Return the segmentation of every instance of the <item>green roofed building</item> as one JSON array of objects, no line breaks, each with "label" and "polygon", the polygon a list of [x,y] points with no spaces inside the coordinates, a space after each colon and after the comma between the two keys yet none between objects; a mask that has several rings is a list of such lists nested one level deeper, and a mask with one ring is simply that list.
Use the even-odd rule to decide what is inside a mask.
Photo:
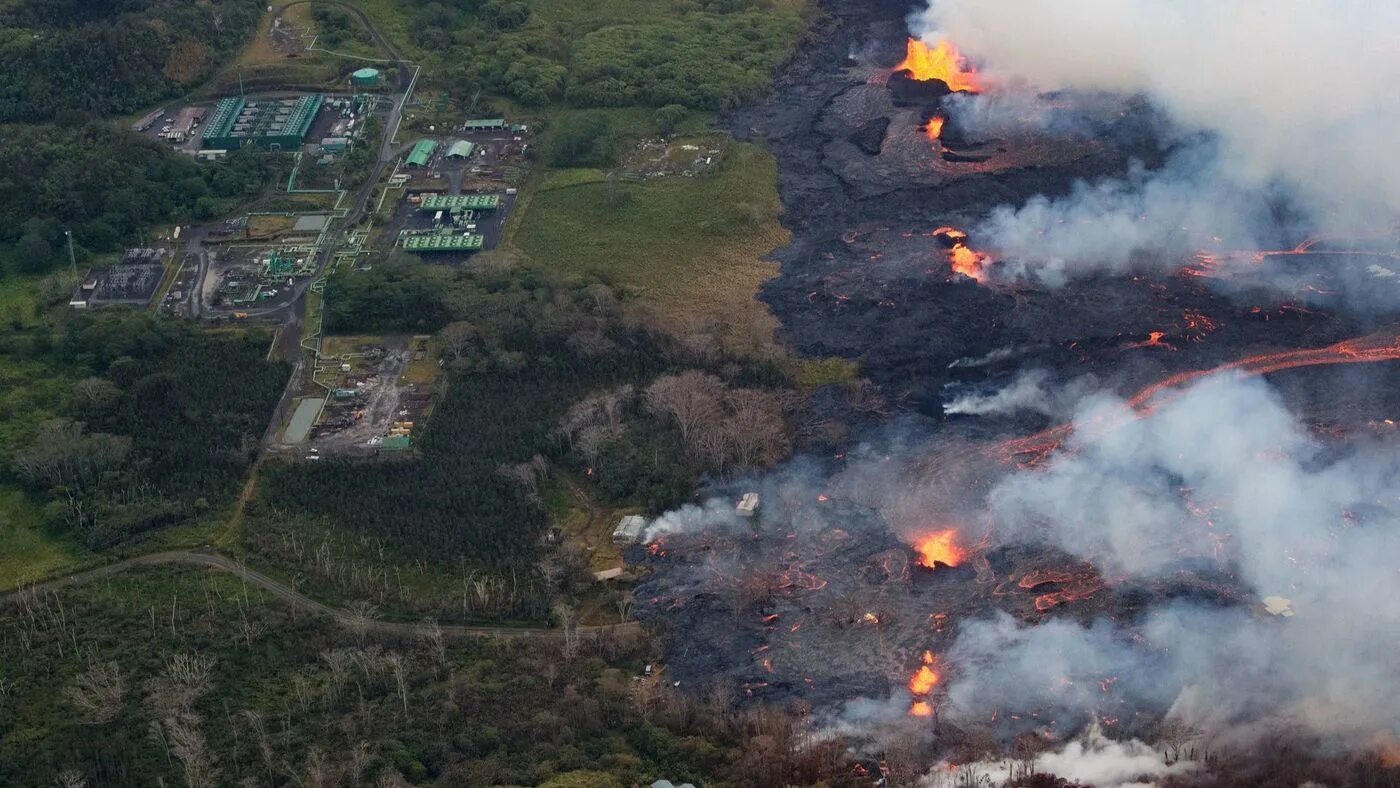
[{"label": "green roofed building", "polygon": [[420,206],[421,211],[437,211],[442,210],[452,212],[467,210],[493,210],[499,207],[500,196],[495,194],[469,194],[453,195],[429,194],[423,196]]},{"label": "green roofed building", "polygon": [[452,143],[445,155],[450,158],[469,158],[472,154],[476,146],[470,141],[459,140]]},{"label": "green roofed building", "polygon": [[407,435],[391,435],[383,438],[380,444],[380,449],[388,451],[403,451],[411,448],[412,442],[411,437]]},{"label": "green roofed building", "polygon": [[456,234],[449,232],[404,235],[402,239],[402,246],[406,251],[423,253],[477,251],[483,248],[484,242],[484,236],[475,234]]},{"label": "green roofed building", "polygon": [[241,96],[223,99],[218,104],[204,133],[202,145],[205,150],[231,150],[249,146],[275,150],[289,150],[301,146],[324,100],[322,94],[311,94],[287,99],[253,100]]},{"label": "green roofed building", "polygon": [[424,139],[416,143],[406,159],[407,165],[418,167],[426,166],[437,146],[436,141]]},{"label": "green roofed building", "polygon": [[465,124],[466,131],[481,131],[502,130],[508,127],[504,118],[495,118],[493,119],[482,119],[468,120]]}]

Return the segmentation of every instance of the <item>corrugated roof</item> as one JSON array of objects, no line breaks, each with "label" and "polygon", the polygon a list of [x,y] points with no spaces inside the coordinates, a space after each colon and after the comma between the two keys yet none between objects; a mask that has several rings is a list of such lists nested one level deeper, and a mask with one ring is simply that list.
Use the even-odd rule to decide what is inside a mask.
[{"label": "corrugated roof", "polygon": [[446,155],[449,157],[460,157],[465,158],[470,157],[473,152],[475,147],[474,143],[463,140],[459,140],[452,143]]},{"label": "corrugated roof", "polygon": [[407,164],[413,166],[425,166],[429,160],[433,152],[437,148],[437,143],[432,140],[419,140],[414,146],[407,158]]}]

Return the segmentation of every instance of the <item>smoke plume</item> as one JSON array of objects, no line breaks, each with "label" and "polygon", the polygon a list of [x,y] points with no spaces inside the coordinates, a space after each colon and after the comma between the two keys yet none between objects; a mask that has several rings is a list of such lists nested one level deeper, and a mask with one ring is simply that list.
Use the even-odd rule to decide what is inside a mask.
[{"label": "smoke plume", "polygon": [[[1144,253],[1168,257],[1219,238],[1226,244],[1258,244],[1261,207],[1297,214],[1310,232],[1339,237],[1389,231],[1400,216],[1400,157],[1393,143],[1400,131],[1400,104],[1394,100],[1394,86],[1400,82],[1400,57],[1379,30],[1398,29],[1400,5],[1359,0],[1279,0],[1263,11],[1254,0],[1007,0],[939,0],[913,20],[914,29],[929,40],[947,36],[980,62],[989,80],[1033,85],[1040,90],[1104,91],[1145,96],[1175,122],[1171,143],[1185,143],[1185,152],[1162,170],[1081,186],[1068,197],[1001,209],[981,230],[1004,256],[1027,265],[1020,273],[1037,277],[1040,265],[1051,263],[1045,278],[1052,283],[1076,271],[1124,267]],[[1275,232],[1292,230],[1285,221]]]},{"label": "smoke plume", "polygon": [[1037,413],[1042,415],[1062,418],[1070,416],[1074,405],[1094,388],[1097,382],[1092,376],[1085,376],[1062,386],[1055,386],[1048,370],[1032,369],[1020,373],[1009,383],[995,391],[953,389],[954,395],[944,406],[944,413],[951,415],[990,416],[1023,413]]},{"label": "smoke plume", "polygon": [[1002,480],[989,495],[1000,540],[1049,543],[1092,560],[1111,576],[1139,578],[1166,577],[1194,560],[1222,561],[1254,595],[1286,595],[1298,611],[1293,618],[1274,618],[1239,607],[1202,607],[1180,602],[1153,611],[1129,627],[1102,618],[1088,625],[1062,620],[1024,627],[1006,616],[964,625],[949,657],[960,673],[949,689],[950,715],[983,716],[988,708],[1037,711],[1071,730],[1096,718],[1117,717],[1126,709],[1156,708],[1223,741],[1247,742],[1267,732],[1292,729],[1345,747],[1400,728],[1400,676],[1382,632],[1400,631],[1400,607],[1378,589],[1394,589],[1400,572],[1400,454],[1393,449],[1359,445],[1344,453],[1323,450],[1262,380],[1221,376],[1202,382],[1144,418],[1134,419],[1115,401],[1099,397],[1081,407],[1072,443],[1042,471],[1016,473]]}]

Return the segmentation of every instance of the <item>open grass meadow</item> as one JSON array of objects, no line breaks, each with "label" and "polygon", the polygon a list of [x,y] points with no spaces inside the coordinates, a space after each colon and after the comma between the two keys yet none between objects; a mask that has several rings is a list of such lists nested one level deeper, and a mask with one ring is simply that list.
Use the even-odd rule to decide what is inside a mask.
[{"label": "open grass meadow", "polygon": [[691,177],[673,176],[644,182],[608,181],[587,171],[553,172],[539,184],[514,240],[536,266],[568,274],[596,276],[660,312],[679,333],[713,333],[730,349],[741,352],[767,351],[772,344],[775,319],[755,296],[762,282],[777,274],[777,264],[762,257],[788,241],[788,231],[780,225],[775,163],[770,154],[754,146],[726,141],[720,161],[713,168]]}]

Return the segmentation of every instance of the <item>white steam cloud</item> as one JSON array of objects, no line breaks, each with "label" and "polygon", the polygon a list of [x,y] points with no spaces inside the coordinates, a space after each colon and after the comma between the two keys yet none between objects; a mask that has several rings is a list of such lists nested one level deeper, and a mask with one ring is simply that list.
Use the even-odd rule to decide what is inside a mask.
[{"label": "white steam cloud", "polygon": [[1262,205],[1280,203],[1301,214],[1310,230],[1337,237],[1389,231],[1400,216],[1400,107],[1395,86],[1400,83],[1400,52],[1385,31],[1400,29],[1400,4],[1355,0],[1279,0],[1263,6],[1255,0],[939,0],[914,20],[914,29],[929,40],[946,36],[982,63],[989,76],[1046,90],[1105,91],[1146,96],[1177,124],[1182,139],[1202,135],[1211,141],[1158,172],[1081,187],[1068,197],[1001,210],[980,230],[1004,256],[1030,264],[1021,274],[1036,276],[1038,264],[1051,263],[1046,279],[1051,283],[1084,267],[1089,271],[1122,268],[1144,253],[1168,256],[1219,237],[1234,245],[1263,241],[1250,233]]},{"label": "white steam cloud", "polygon": [[992,392],[976,391],[960,391],[943,406],[944,414],[982,416],[1033,413],[1056,417],[1068,417],[1074,405],[1096,386],[1096,380],[1091,376],[1082,377],[1062,386],[1054,385],[1049,372],[1042,369],[1031,369],[1019,373],[1009,384]]},{"label": "white steam cloud", "polygon": [[1093,719],[1144,707],[1170,710],[1171,716],[1223,740],[1250,741],[1266,732],[1292,729],[1350,747],[1400,732],[1400,669],[1393,657],[1400,610],[1400,453],[1393,447],[1354,447],[1345,454],[1323,451],[1263,380],[1220,376],[1202,382],[1141,420],[1125,416],[1123,404],[1101,397],[1082,405],[1071,444],[1042,471],[1017,473],[1002,480],[989,496],[1000,536],[1004,541],[1048,542],[1095,562],[1105,574],[1145,582],[1172,574],[1187,560],[1213,560],[1258,596],[1279,595],[1291,599],[1297,615],[1284,620],[1242,607],[1200,607],[1181,602],[1154,611],[1127,627],[1104,619],[1087,626],[1063,619],[1025,627],[1006,617],[964,625],[948,657],[959,677],[949,686],[950,715],[984,716],[988,708],[1035,711],[1071,730]]},{"label": "white steam cloud", "polygon": [[[1153,748],[1137,740],[1119,742],[1106,739],[1095,724],[1059,750],[1040,755],[1035,762],[1035,772],[1098,788],[1146,788],[1169,778],[1183,778],[1199,773],[1201,764],[1187,759],[1169,763]],[[1011,759],[953,765],[941,762],[923,781],[922,788],[960,788],[971,785],[984,786],[1005,785],[1018,778],[1026,777],[1024,766]]]}]

